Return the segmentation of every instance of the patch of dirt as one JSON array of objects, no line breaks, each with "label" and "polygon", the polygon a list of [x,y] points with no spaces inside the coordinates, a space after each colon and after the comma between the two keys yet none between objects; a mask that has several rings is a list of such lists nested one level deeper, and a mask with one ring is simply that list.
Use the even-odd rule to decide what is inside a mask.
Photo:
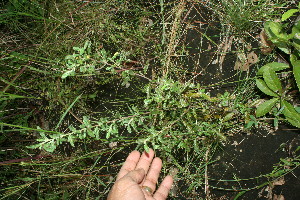
[{"label": "patch of dirt", "polygon": [[[230,138],[228,142],[218,154],[217,152],[214,159],[220,159],[209,168],[209,176],[210,194],[213,199],[233,199],[239,193],[234,190],[253,188],[264,184],[268,182],[267,178],[263,176],[272,172],[275,164],[279,163],[281,158],[293,157],[295,149],[300,145],[300,133],[281,129],[272,134],[265,130],[260,129],[249,135],[243,135],[239,134]],[[299,168],[279,179],[275,180],[271,184],[267,184],[257,189],[251,190],[239,198],[245,200],[262,199],[284,199],[291,200],[300,199],[300,170]],[[248,179],[246,180],[238,180],[240,179]]]}]

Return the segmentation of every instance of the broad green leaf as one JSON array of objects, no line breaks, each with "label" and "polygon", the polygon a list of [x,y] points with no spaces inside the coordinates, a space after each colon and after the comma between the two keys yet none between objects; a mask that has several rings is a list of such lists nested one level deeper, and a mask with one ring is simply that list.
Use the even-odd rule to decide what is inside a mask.
[{"label": "broad green leaf", "polygon": [[300,60],[296,60],[298,61],[292,62],[293,68],[293,73],[299,90],[300,92]]},{"label": "broad green leaf", "polygon": [[299,11],[298,9],[291,9],[287,11],[282,15],[281,21],[285,21],[286,20],[292,16],[294,16],[292,15]]},{"label": "broad green leaf", "polygon": [[266,71],[267,68],[269,68],[273,70],[274,72],[281,71],[281,70],[289,68],[289,65],[284,63],[272,62],[273,63],[269,63],[265,65],[258,70],[257,75],[263,75],[264,71]]},{"label": "broad green leaf", "polygon": [[274,22],[270,21],[265,23],[264,28],[266,32],[266,33],[269,37],[269,38],[273,43],[276,42],[277,39],[282,39],[284,40],[286,34],[282,33],[282,27],[281,23],[277,22]]},{"label": "broad green leaf", "polygon": [[290,124],[291,124],[296,127],[300,128],[300,121],[296,119],[288,117],[286,117],[286,118]]},{"label": "broad green leaf", "polygon": [[283,99],[282,103],[284,107],[283,113],[285,114],[286,113],[288,117],[292,117],[291,118],[295,117],[300,116],[300,115],[295,109],[293,105],[288,102],[284,100]]},{"label": "broad green leaf", "polygon": [[286,41],[280,42],[273,42],[280,50],[287,54],[291,54],[291,49],[289,45],[287,43],[289,39],[289,36],[285,34],[284,36],[283,36]]},{"label": "broad green leaf", "polygon": [[277,75],[271,68],[268,68],[264,71],[263,76],[264,80],[269,88],[275,92],[278,91],[281,93],[282,93],[282,88],[281,83]]},{"label": "broad green leaf", "polygon": [[288,121],[294,126],[298,127],[299,129],[300,127],[300,115],[291,104],[284,100],[283,99],[282,103],[284,107],[283,113]]},{"label": "broad green leaf", "polygon": [[279,95],[271,90],[266,84],[264,80],[260,79],[256,79],[256,84],[259,89],[264,93],[271,96],[278,97]]},{"label": "broad green leaf", "polygon": [[298,35],[300,31],[299,28],[300,30],[300,23],[299,22],[294,26],[292,27],[292,31],[290,35],[290,39],[294,38],[295,39],[299,38],[298,37]]},{"label": "broad green leaf", "polygon": [[266,22],[264,26],[266,32],[269,37],[275,37],[281,32],[282,28],[281,24],[277,22],[268,21],[270,22]]},{"label": "broad green leaf", "polygon": [[279,100],[278,98],[273,98],[273,99],[266,101],[258,106],[257,110],[256,111],[256,117],[260,117],[266,114],[271,111],[271,110],[273,107]]},{"label": "broad green leaf", "polygon": [[298,60],[296,56],[293,54],[292,55],[291,53],[290,58],[291,63],[296,62]]},{"label": "broad green leaf", "polygon": [[293,53],[294,55],[298,50],[298,55],[300,51],[300,39],[294,39],[292,44],[295,49]]}]

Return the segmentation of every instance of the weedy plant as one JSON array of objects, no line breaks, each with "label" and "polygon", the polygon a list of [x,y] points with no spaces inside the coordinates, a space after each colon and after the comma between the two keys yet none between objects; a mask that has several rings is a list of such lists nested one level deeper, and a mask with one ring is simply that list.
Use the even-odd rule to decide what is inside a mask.
[{"label": "weedy plant", "polygon": [[[130,112],[128,116],[123,116],[119,113],[115,114],[111,119],[107,118],[101,118],[97,121],[91,122],[88,117],[83,117],[83,123],[77,130],[72,126],[69,127],[70,133],[59,134],[45,133],[41,129],[39,143],[31,147],[33,148],[43,148],[48,151],[52,152],[57,146],[63,142],[68,141],[74,147],[74,141],[90,137],[99,140],[104,134],[106,139],[113,138],[116,142],[119,137],[125,137],[120,135],[120,130],[125,128],[129,134],[138,135],[137,143],[147,151],[150,147],[170,154],[174,152],[174,148],[188,152],[199,148],[206,143],[225,140],[226,136],[232,134],[231,131],[237,131],[237,129],[232,130],[233,127],[243,127],[244,120],[251,113],[245,111],[248,107],[244,104],[244,108],[239,107],[234,104],[235,96],[228,93],[216,97],[212,97],[202,89],[190,83],[183,84],[177,81],[170,79],[159,78],[146,86],[146,96],[143,107],[134,106],[130,108]],[[241,101],[239,106],[243,105]]]},{"label": "weedy plant", "polygon": [[[283,114],[288,122],[290,122],[293,126],[300,127],[300,113],[299,107],[294,107],[290,102],[295,102],[298,95],[292,95],[288,92],[296,89],[297,93],[299,93],[300,87],[300,45],[299,47],[300,22],[296,21],[291,28],[291,33],[288,33],[288,23],[283,24],[279,22],[271,22],[273,21],[265,23],[265,29],[270,41],[271,41],[283,52],[289,56],[289,63],[279,63],[275,62],[267,64],[259,69],[257,73],[258,77],[256,80],[257,87],[265,94],[273,97],[273,98],[262,103],[257,109],[256,116],[260,117],[270,112],[275,116],[275,121],[274,119],[275,126],[278,126],[278,119],[280,114]],[[300,3],[297,9],[293,9],[289,10],[282,15],[282,21],[285,21],[290,18],[294,14],[300,11]],[[279,78],[276,72],[279,72],[288,69],[292,69],[287,72],[281,72],[281,74],[287,74],[289,81],[290,82],[283,87],[282,82]]]},{"label": "weedy plant", "polygon": [[[5,169],[1,176],[5,181],[1,190],[4,194],[3,198],[25,198],[64,199],[76,198],[89,199],[94,198],[103,199],[107,194],[120,163],[118,155],[134,148],[147,151],[152,147],[164,161],[164,172],[168,174],[170,168],[177,181],[188,187],[184,195],[189,196],[207,184],[207,166],[212,162],[211,157],[217,145],[223,143],[227,137],[245,129],[244,125],[253,120],[251,105],[248,100],[253,93],[252,85],[246,79],[244,86],[232,93],[228,92],[211,97],[206,86],[198,84],[192,79],[181,79],[176,72],[181,70],[173,60],[172,55],[176,54],[182,16],[186,11],[187,1],[166,3],[161,0],[158,4],[151,2],[113,0],[109,1],[23,1],[11,0],[9,4],[5,4],[5,18],[0,22],[9,31],[24,35],[31,48],[18,50],[8,47],[1,58],[4,73],[1,80],[4,84],[0,98],[1,102],[0,107],[7,111],[0,113],[1,132],[5,134],[12,133],[22,133],[21,141],[28,139],[28,143],[20,143],[22,153],[0,163]],[[136,104],[121,102],[129,108],[123,113],[108,106],[106,113],[95,114],[94,110],[88,107],[89,100],[110,98],[110,92],[103,89],[107,85],[112,85],[116,82],[125,88],[130,87],[133,79],[137,80],[138,88],[142,91],[138,99],[129,99]],[[27,119],[23,114],[14,118],[10,116],[10,110],[28,104],[32,105],[33,109],[28,106]],[[233,13],[230,6],[226,6],[225,12]],[[1,143],[15,141],[0,138]],[[101,97],[97,93],[100,87],[104,92]],[[240,32],[250,26],[245,22]],[[47,120],[51,120],[50,125],[44,126]],[[263,78],[266,70],[261,70]],[[44,121],[38,123],[31,119]],[[73,116],[76,121],[67,118]],[[14,27],[7,27],[12,22]],[[6,159],[10,156],[6,151]],[[13,173],[19,170],[23,173]],[[167,35],[169,28],[171,33]]]}]

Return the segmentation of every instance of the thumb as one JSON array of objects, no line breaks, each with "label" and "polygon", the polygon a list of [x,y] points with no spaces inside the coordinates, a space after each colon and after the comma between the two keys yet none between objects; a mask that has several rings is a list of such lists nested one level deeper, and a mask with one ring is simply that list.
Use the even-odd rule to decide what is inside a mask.
[{"label": "thumb", "polygon": [[138,184],[142,182],[144,178],[145,174],[145,173],[144,169],[140,168],[141,169],[134,170],[130,172],[126,175],[125,174],[124,178],[128,178],[132,180],[133,181]]}]

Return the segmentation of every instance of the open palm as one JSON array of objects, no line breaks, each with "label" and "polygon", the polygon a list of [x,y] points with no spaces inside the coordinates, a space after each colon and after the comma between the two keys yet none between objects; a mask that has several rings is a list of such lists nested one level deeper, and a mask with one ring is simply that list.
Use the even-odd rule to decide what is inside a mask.
[{"label": "open palm", "polygon": [[125,200],[129,199],[142,200],[165,200],[167,197],[173,182],[172,176],[166,176],[162,182],[159,188],[155,191],[157,183],[162,166],[162,161],[159,157],[154,158],[154,150],[150,149],[149,153],[144,152],[141,156],[138,151],[131,152],[124,163],[117,177],[117,179],[108,197],[108,200]]}]

